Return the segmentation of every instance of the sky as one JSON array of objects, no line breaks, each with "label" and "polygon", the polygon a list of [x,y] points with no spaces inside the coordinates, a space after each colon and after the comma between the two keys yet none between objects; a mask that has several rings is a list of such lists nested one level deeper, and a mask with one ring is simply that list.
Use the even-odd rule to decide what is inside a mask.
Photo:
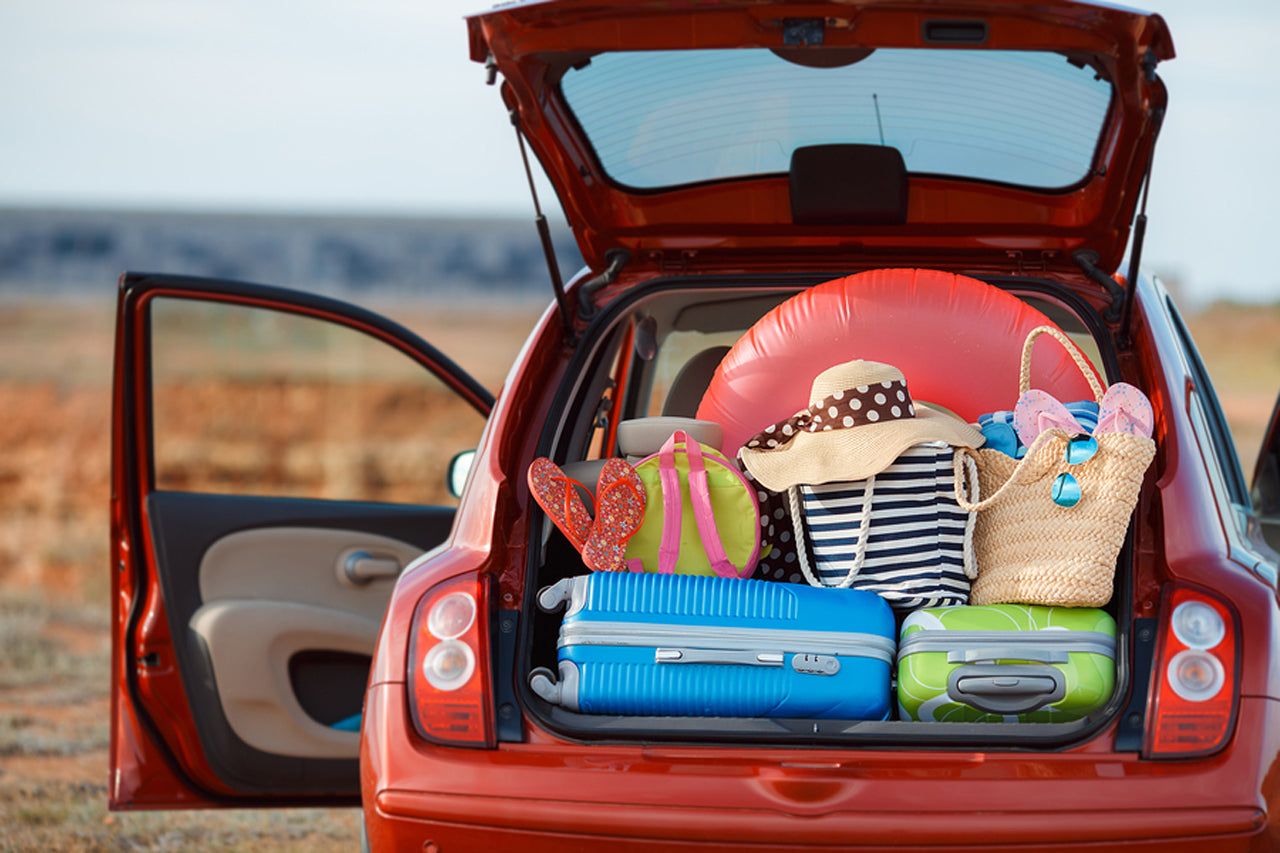
[{"label": "sky", "polygon": [[[399,215],[533,216],[515,137],[495,88],[485,86],[483,67],[469,60],[463,17],[492,5],[484,0],[0,0],[0,205]],[[1171,94],[1153,173],[1143,266],[1177,282],[1183,297],[1196,304],[1220,299],[1280,301],[1280,271],[1270,251],[1280,237],[1280,109],[1280,68],[1271,57],[1280,32],[1280,3],[1273,0],[1150,0],[1144,7],[1162,14],[1170,25],[1178,56],[1158,69]],[[550,216],[559,213],[544,183],[542,201]]]}]

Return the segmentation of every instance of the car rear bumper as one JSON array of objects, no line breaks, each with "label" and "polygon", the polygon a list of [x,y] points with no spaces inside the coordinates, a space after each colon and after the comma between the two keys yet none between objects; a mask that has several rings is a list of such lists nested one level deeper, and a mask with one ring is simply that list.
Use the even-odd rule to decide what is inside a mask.
[{"label": "car rear bumper", "polygon": [[[1056,812],[1048,820],[1044,814],[991,812],[975,814],[937,813],[892,814],[840,813],[823,815],[820,819],[746,811],[623,806],[569,801],[523,800],[480,801],[470,797],[384,791],[374,800],[380,817],[395,824],[394,833],[406,849],[421,850],[427,841],[434,841],[442,849],[496,849],[545,850],[585,849],[595,844],[614,850],[648,849],[714,851],[737,851],[763,843],[776,850],[918,850],[998,848],[1004,850],[1097,850],[1100,844],[1166,851],[1243,849],[1261,829],[1266,817],[1256,809],[1229,809],[1171,812],[1165,811]],[[1071,826],[1069,841],[1053,837],[1052,827]]]},{"label": "car rear bumper", "polygon": [[[383,727],[366,753],[365,808],[374,850],[421,850],[431,841],[441,850],[478,849],[563,850],[567,849],[739,851],[759,844],[780,850],[842,849],[929,850],[946,848],[1020,850],[1097,850],[1099,846],[1157,850],[1270,849],[1277,838],[1260,803],[1256,752],[1247,766],[1226,755],[1207,762],[1155,763],[1101,752],[1034,755],[882,753],[840,756],[839,763],[824,763],[826,751],[681,750],[549,742],[507,746],[497,750],[433,749],[413,744],[404,725],[403,685],[385,684],[372,688],[366,707]],[[1258,724],[1263,707],[1242,704],[1240,725]]]}]

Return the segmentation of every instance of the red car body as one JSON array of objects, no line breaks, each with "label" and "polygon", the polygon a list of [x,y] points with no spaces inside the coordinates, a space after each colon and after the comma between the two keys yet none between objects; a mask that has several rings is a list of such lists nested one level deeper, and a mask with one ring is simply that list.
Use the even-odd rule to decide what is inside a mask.
[{"label": "red car body", "polygon": [[[1273,422],[1250,496],[1208,378],[1168,293],[1123,256],[1140,254],[1141,226],[1131,235],[1166,98],[1155,67],[1174,53],[1160,16],[1063,0],[1044,2],[669,3],[552,1],[505,6],[469,19],[471,56],[503,77],[501,94],[557,191],[588,267],[563,287],[532,333],[496,399],[429,345],[389,321],[331,299],[252,285],[130,274],[121,279],[114,395],[112,528],[114,613],[111,806],[124,809],[362,803],[368,846],[375,850],[1047,849],[1280,850],[1280,685],[1276,558],[1261,534],[1276,521],[1278,439]],[[1047,311],[1069,331],[1091,339],[1104,376],[1142,388],[1155,409],[1157,456],[1144,484],[1110,606],[1121,625],[1117,695],[1104,711],[1078,724],[1011,725],[887,723],[820,735],[744,723],[593,720],[548,709],[527,687],[529,670],[554,643],[531,603],[558,550],[523,476],[534,457],[611,452],[618,419],[649,413],[655,372],[636,343],[658,328],[659,364],[678,331],[739,335],[772,305],[825,281],[867,270],[924,267],[972,277]],[[904,215],[896,221],[801,221],[787,172],[736,173],[654,187],[618,179],[627,148],[609,153],[568,78],[621,51],[626,62],[652,51],[730,51],[744,47],[771,51],[800,66],[854,66],[874,50],[897,56],[993,51],[1063,56],[1110,87],[1098,106],[1096,139],[1077,181],[1049,186],[907,168]],[[155,306],[164,300],[280,312],[347,327],[407,356],[488,421],[456,512],[191,494],[157,484]],[[202,574],[224,538],[278,531],[298,543],[323,528],[399,538],[423,553],[387,589],[362,697],[359,736],[321,731],[289,707],[265,708],[280,680],[236,675],[236,666],[306,649],[316,634],[337,636],[316,672],[340,672],[364,645],[369,617],[345,631],[330,599],[296,605],[253,584],[219,600]],[[1217,650],[1226,685],[1208,702],[1187,703],[1172,692],[1167,664],[1180,647],[1169,618],[1182,600],[1200,600],[1220,614],[1227,639]],[[479,612],[462,635],[475,670],[460,690],[438,690],[423,681],[423,657],[435,641],[423,628],[433,604],[458,589],[474,596]],[[273,737],[288,729],[298,745],[276,749]],[[354,535],[344,553],[378,549]],[[982,330],[982,310],[954,318]],[[939,310],[904,297],[905,312]]]}]

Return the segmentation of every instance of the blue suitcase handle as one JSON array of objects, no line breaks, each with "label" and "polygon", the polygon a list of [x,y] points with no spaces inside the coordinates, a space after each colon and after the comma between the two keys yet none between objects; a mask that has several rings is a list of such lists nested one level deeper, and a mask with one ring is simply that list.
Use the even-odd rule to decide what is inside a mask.
[{"label": "blue suitcase handle", "polygon": [[668,648],[655,648],[654,660],[655,664],[719,664],[780,667],[784,662],[784,655],[780,653],[713,649]]}]

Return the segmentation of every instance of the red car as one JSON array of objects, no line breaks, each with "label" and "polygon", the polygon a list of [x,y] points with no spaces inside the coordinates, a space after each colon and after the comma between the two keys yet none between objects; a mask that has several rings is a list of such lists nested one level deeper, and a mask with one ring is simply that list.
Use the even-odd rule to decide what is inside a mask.
[{"label": "red car", "polygon": [[[849,2],[551,0],[503,5],[468,19],[470,47],[556,191],[587,265],[565,285],[551,262],[555,299],[529,337],[496,398],[415,334],[373,313],[320,296],[246,284],[127,273],[120,285],[114,397],[112,527],[114,634],[110,805],[123,809],[362,804],[367,847],[374,850],[1100,849],[1123,845],[1152,850],[1280,850],[1280,687],[1276,536],[1280,513],[1280,438],[1273,420],[1250,492],[1206,371],[1167,291],[1140,270],[1146,186],[1167,96],[1156,68],[1175,52],[1159,15],[1069,0],[853,0]],[[532,498],[525,476],[536,457],[576,466],[616,454],[619,422],[653,415],[706,415],[705,389],[722,379],[721,356],[783,305],[821,287],[847,300],[791,333],[791,344],[836,363],[853,357],[918,364],[937,401],[968,420],[1013,401],[1024,320],[1050,321],[1078,342],[1106,381],[1134,384],[1153,404],[1156,456],[1142,484],[1106,608],[1118,625],[1114,694],[1099,710],[1071,722],[811,721],[586,714],[553,704],[530,686],[533,670],[554,666],[559,616],[536,607],[538,590],[586,568]],[[737,415],[762,427],[803,407],[812,376],[775,376],[773,393],[740,401]],[[186,425],[237,433],[288,415],[263,448],[213,453],[188,446]],[[404,480],[372,502],[333,471]],[[424,505],[452,456],[459,498],[456,508]],[[422,401],[474,429],[460,439],[417,416]],[[1173,615],[1195,611],[1213,642],[1193,649]],[[335,431],[359,417],[359,428],[304,448],[302,427]],[[793,581],[791,569],[762,560],[756,577]],[[922,292],[923,280],[958,282],[944,300]],[[308,403],[318,384],[335,391],[337,403]],[[272,492],[280,470],[298,472],[291,488]],[[420,375],[422,393],[386,390]]]}]

